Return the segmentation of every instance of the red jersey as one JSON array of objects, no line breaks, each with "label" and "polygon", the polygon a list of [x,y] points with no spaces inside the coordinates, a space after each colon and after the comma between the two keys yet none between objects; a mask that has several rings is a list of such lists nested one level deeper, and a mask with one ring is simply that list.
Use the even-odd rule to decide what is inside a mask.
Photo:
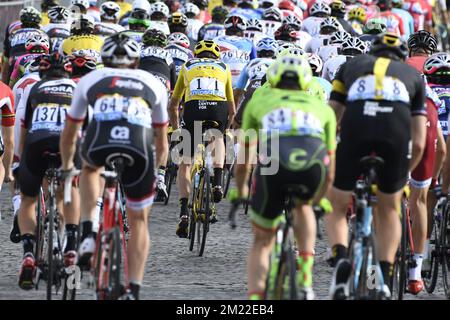
[{"label": "red jersey", "polygon": [[406,62],[410,65],[412,66],[421,73],[423,73],[423,67],[425,62],[428,57],[424,56],[412,56],[414,57],[409,57]]},{"label": "red jersey", "polygon": [[0,100],[1,118],[2,118],[1,122],[2,126],[9,127],[14,126],[15,119],[14,106],[14,98],[12,90],[7,85],[0,81]]},{"label": "red jersey", "polygon": [[374,18],[379,18],[384,20],[386,24],[387,28],[387,31],[390,32],[397,34],[399,36],[401,36],[405,34],[405,32],[403,24],[401,17],[389,10],[387,11],[380,12],[374,15]]},{"label": "red jersey", "polygon": [[412,16],[414,20],[414,31],[422,30],[425,29],[425,26],[432,26],[432,8],[429,3],[425,0],[410,0],[404,4],[404,9],[408,11]]}]

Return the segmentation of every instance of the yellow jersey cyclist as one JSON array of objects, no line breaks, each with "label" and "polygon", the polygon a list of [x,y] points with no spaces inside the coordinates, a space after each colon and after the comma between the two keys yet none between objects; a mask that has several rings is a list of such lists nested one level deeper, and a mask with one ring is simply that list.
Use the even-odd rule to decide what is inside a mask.
[{"label": "yellow jersey cyclist", "polygon": [[239,140],[240,145],[238,159],[245,159],[244,163],[236,163],[235,175],[239,198],[246,199],[249,193],[248,186],[251,164],[256,157],[257,142],[260,152],[252,183],[250,217],[253,224],[253,243],[249,253],[247,270],[249,298],[253,300],[263,299],[267,273],[269,266],[269,259],[278,225],[282,221],[285,196],[290,195],[295,202],[294,215],[294,229],[299,251],[297,262],[298,277],[297,282],[302,299],[313,299],[312,278],[316,224],[312,203],[319,201],[331,183],[334,171],[333,158],[335,147],[336,121],[334,112],[325,102],[307,92],[313,77],[311,69],[305,56],[282,55],[268,69],[267,76],[270,87],[257,89],[248,103],[243,115],[242,130]]},{"label": "yellow jersey cyclist", "polygon": [[[231,72],[228,66],[220,61],[220,48],[216,43],[210,40],[205,40],[198,42],[194,49],[195,58],[186,62],[182,67],[174,89],[170,105],[170,112],[171,124],[174,129],[179,129],[179,107],[184,94],[184,112],[183,116],[185,133],[190,135],[191,144],[183,148],[183,161],[179,164],[178,178],[179,198],[181,207],[180,212],[180,221],[176,232],[179,237],[187,237],[188,217],[188,199],[190,191],[190,169],[191,159],[194,154],[195,141],[202,141],[198,136],[201,132],[194,131],[194,123],[206,120],[216,121],[219,125],[218,129],[223,133],[229,126],[235,114],[235,105],[233,96]],[[222,197],[222,176],[225,154],[225,147],[223,138],[216,138],[212,145],[215,151],[215,156],[213,160],[214,175],[213,200],[218,203]]]},{"label": "yellow jersey cyclist", "polygon": [[81,50],[86,50],[90,52],[92,56],[93,56],[99,61],[101,49],[104,41],[101,37],[93,34],[95,24],[94,19],[86,14],[80,14],[78,18],[72,21],[71,28],[71,36],[64,40],[59,50],[61,54],[66,55],[70,55],[74,52]]}]

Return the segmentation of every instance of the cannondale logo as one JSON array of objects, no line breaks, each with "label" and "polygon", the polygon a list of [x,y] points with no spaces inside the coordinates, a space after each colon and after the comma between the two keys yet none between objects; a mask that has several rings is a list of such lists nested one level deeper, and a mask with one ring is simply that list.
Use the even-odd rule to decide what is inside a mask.
[{"label": "cannondale logo", "polygon": [[111,138],[117,140],[128,140],[130,135],[129,130],[129,128],[124,126],[116,126],[112,128],[110,134]]}]

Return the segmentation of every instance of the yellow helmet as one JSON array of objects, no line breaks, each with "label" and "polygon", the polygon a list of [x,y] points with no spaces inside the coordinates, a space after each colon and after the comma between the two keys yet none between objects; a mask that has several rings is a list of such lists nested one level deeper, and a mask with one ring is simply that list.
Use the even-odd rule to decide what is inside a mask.
[{"label": "yellow helmet", "polygon": [[348,19],[351,20],[357,20],[362,23],[366,23],[365,22],[367,18],[366,11],[361,7],[356,7],[352,9],[351,9],[348,14]]},{"label": "yellow helmet", "polygon": [[301,90],[306,90],[311,82],[313,78],[312,71],[307,59],[304,55],[285,54],[277,58],[270,66],[267,71],[267,78],[269,82],[272,87],[277,87],[279,83],[280,83],[289,79],[296,80]]},{"label": "yellow helmet", "polygon": [[197,56],[202,53],[204,52],[208,52],[213,53],[216,58],[220,58],[220,48],[214,41],[210,40],[202,40],[195,45],[194,52],[195,56]]}]

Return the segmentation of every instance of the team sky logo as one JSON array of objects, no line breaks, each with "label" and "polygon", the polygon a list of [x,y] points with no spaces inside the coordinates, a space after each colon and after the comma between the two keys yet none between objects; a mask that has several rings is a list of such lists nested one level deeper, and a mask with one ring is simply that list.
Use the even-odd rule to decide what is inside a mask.
[{"label": "team sky logo", "polygon": [[109,88],[122,88],[134,90],[142,90],[144,89],[144,85],[140,82],[131,80],[132,79],[123,79],[120,77],[113,77],[110,85]]}]

